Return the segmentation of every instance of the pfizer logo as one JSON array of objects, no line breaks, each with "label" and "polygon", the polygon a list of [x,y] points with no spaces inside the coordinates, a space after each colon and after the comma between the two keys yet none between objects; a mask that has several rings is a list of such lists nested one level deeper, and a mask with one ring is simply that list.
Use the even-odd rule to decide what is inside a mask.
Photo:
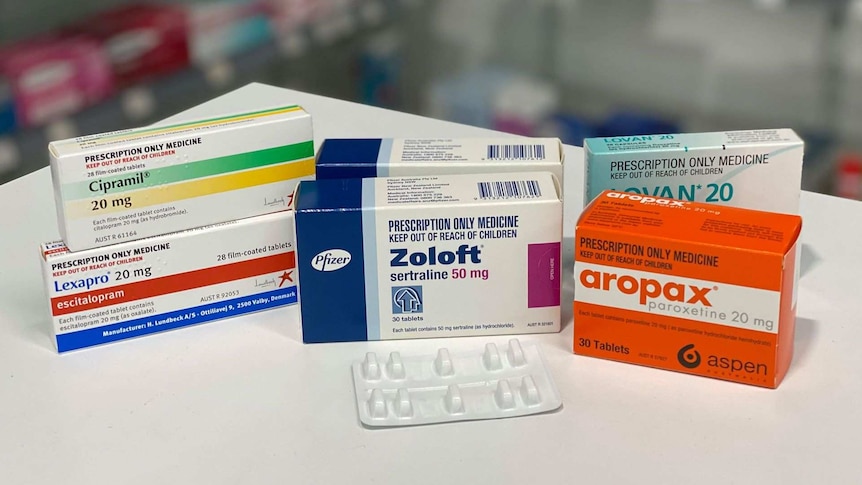
[{"label": "pfizer logo", "polygon": [[316,271],[329,272],[338,270],[349,264],[352,258],[350,253],[342,249],[329,249],[319,253],[311,260],[311,265]]}]

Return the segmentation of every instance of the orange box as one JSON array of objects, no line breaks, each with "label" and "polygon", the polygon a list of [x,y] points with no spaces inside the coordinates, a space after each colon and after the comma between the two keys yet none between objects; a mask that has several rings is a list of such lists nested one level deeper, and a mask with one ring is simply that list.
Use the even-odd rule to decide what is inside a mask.
[{"label": "orange box", "polygon": [[802,222],[800,216],[758,211],[605,190],[585,209],[577,224],[575,242],[574,353],[772,388],[777,388],[792,361],[798,274],[798,240]]}]

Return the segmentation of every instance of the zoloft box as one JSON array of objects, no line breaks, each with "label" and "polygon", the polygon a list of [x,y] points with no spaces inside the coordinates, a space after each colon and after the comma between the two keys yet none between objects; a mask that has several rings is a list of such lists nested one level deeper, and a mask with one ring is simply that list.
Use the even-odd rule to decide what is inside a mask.
[{"label": "zoloft box", "polygon": [[505,173],[547,171],[553,173],[562,185],[563,179],[563,149],[559,139],[551,138],[432,138],[338,139],[328,139],[323,142],[316,158],[316,169],[317,179],[329,179],[436,175],[474,173]]},{"label": "zoloft box", "polygon": [[512,174],[479,174],[303,181],[297,189],[296,202],[297,253],[303,338],[305,342],[351,341],[553,332],[560,330],[562,204],[556,179],[549,171]]},{"label": "zoloft box", "polygon": [[703,202],[768,211],[795,214],[799,212],[804,144],[796,133],[789,129],[778,129],[687,134],[674,134],[591,138],[585,139],[584,146],[587,171],[587,202],[606,190],[615,190],[656,197]]},{"label": "zoloft box", "polygon": [[63,241],[70,250],[79,251],[283,210],[290,207],[292,194],[298,181],[314,177],[314,153],[311,118],[300,106],[284,106],[276,108],[169,125],[140,128],[52,142],[49,147],[59,226]]},{"label": "zoloft box", "polygon": [[63,352],[178,328],[294,303],[296,299],[293,211],[275,213],[81,252],[71,252],[61,241],[43,244],[41,248],[42,267],[58,351]]},{"label": "zoloft box", "polygon": [[778,386],[792,361],[799,263],[796,249],[802,221],[799,216],[750,210],[605,190],[587,207],[578,222],[575,237],[574,353],[773,388]]}]

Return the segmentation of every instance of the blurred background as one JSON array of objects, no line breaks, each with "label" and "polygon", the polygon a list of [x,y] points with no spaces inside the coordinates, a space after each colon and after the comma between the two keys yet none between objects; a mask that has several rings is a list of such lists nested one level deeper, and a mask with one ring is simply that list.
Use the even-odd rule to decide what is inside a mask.
[{"label": "blurred background", "polygon": [[0,0],[0,184],[46,166],[47,141],[149,124],[254,80],[357,102],[526,135],[555,136],[578,146],[587,136],[792,127],[806,140],[804,189],[862,200],[862,15],[862,0],[233,0],[169,2],[118,0]]}]

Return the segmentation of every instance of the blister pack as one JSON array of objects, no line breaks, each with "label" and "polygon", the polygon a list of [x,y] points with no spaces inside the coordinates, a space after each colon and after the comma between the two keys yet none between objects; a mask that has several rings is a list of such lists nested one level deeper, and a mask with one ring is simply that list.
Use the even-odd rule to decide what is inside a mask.
[{"label": "blister pack", "polygon": [[440,348],[436,355],[402,357],[399,351],[391,352],[384,362],[373,352],[368,352],[363,360],[354,362],[352,367],[358,409],[361,422],[370,427],[388,427],[513,417],[552,411],[562,406],[561,398],[538,345],[521,346],[519,340],[513,338],[502,352],[494,343],[487,343],[481,351],[470,353],[450,353],[447,348]]}]

